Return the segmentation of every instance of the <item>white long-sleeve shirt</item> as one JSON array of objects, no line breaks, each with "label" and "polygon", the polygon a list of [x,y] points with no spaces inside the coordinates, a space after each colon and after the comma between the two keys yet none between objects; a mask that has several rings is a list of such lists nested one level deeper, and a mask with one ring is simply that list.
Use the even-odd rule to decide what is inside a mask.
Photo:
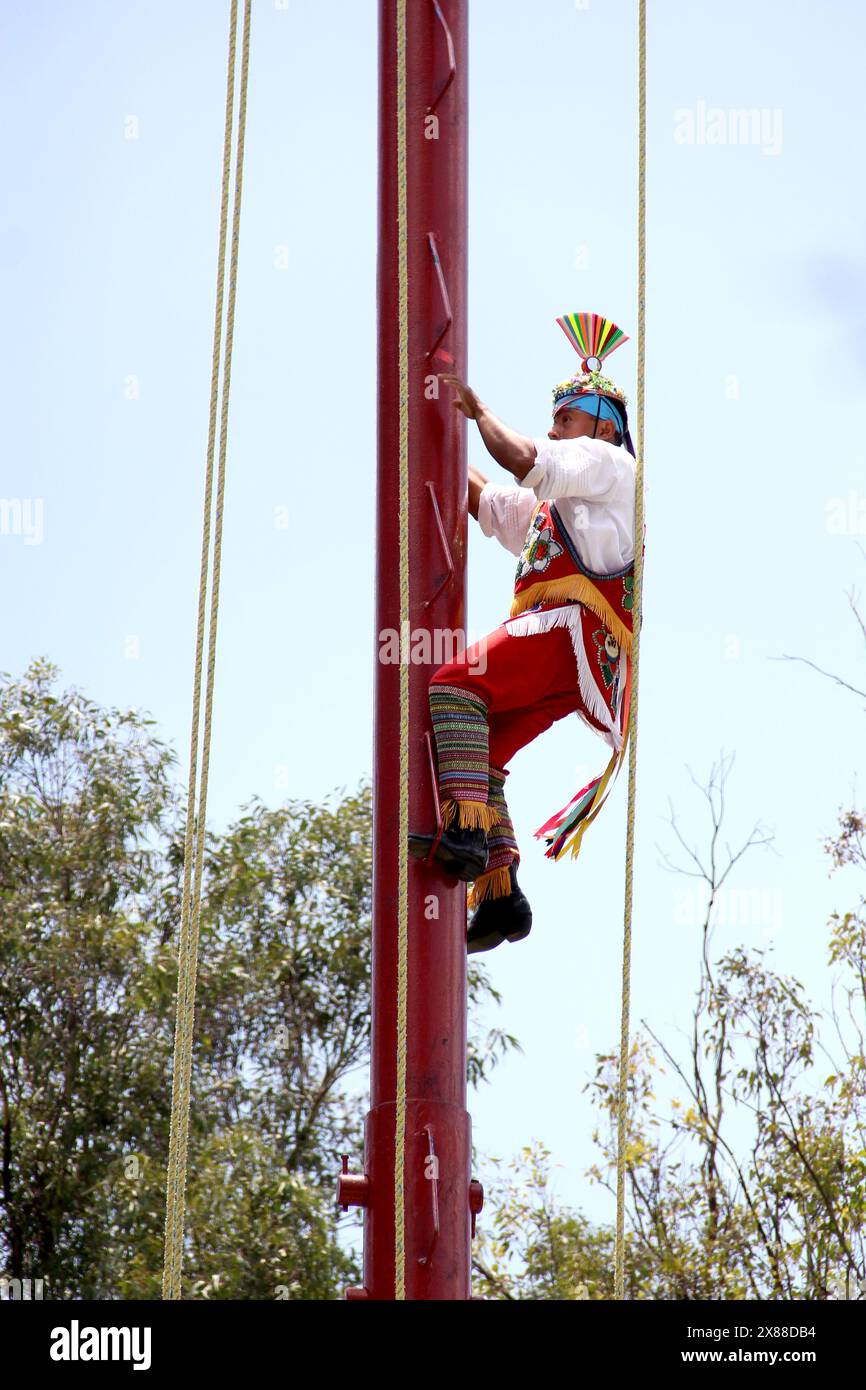
[{"label": "white long-sleeve shirt", "polygon": [[518,486],[506,487],[486,483],[479,498],[478,521],[485,536],[495,536],[514,556],[521,553],[533,510],[539,501],[553,500],[585,566],[598,573],[612,573],[627,566],[634,559],[634,510],[635,460],[626,448],[603,440],[585,437],[563,440],[533,439],[537,452],[536,463]]}]

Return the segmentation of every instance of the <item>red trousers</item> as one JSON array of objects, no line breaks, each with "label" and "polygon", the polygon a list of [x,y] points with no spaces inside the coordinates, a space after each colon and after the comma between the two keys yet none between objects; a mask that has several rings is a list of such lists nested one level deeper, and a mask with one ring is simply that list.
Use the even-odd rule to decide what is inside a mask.
[{"label": "red trousers", "polygon": [[502,625],[467,649],[462,659],[440,666],[431,678],[431,682],[454,685],[481,696],[488,704],[489,764],[504,770],[514,754],[567,714],[580,710],[594,729],[604,732],[604,727],[585,710],[579,691],[575,656],[569,631],[562,627],[534,635],[510,636],[506,624]]}]

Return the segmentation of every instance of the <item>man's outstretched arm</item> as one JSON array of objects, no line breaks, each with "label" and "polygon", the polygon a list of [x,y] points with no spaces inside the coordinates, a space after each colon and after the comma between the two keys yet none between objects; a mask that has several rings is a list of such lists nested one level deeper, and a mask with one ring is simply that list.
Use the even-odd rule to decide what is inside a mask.
[{"label": "man's outstretched arm", "polygon": [[520,481],[534,468],[536,460],[536,447],[532,439],[511,429],[494,415],[471,388],[458,377],[451,374],[442,374],[441,380],[455,387],[457,394],[454,404],[468,419],[475,419],[486,448],[493,458]]}]

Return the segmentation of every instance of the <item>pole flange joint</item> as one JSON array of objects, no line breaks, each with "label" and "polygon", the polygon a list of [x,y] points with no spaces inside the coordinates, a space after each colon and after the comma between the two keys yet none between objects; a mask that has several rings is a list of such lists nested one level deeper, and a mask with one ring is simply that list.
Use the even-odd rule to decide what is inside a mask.
[{"label": "pole flange joint", "polygon": [[474,1178],[470,1180],[469,1189],[469,1206],[471,1214],[471,1236],[474,1240],[476,1232],[476,1218],[483,1208],[484,1200],[483,1184],[478,1180]]},{"label": "pole flange joint", "polygon": [[369,1199],[370,1181],[367,1175],[348,1172],[348,1155],[343,1154],[341,1158],[342,1162],[342,1169],[337,1182],[337,1203],[344,1211],[348,1211],[350,1206],[366,1207]]}]

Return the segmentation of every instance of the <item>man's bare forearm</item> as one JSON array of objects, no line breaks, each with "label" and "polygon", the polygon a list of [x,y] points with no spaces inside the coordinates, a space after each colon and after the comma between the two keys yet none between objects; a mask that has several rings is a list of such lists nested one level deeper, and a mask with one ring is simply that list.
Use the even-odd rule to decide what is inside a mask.
[{"label": "man's bare forearm", "polygon": [[481,405],[475,418],[485,446],[493,458],[519,480],[523,479],[536,464],[536,448],[531,438],[524,436],[509,428],[490,411],[488,407]]}]

